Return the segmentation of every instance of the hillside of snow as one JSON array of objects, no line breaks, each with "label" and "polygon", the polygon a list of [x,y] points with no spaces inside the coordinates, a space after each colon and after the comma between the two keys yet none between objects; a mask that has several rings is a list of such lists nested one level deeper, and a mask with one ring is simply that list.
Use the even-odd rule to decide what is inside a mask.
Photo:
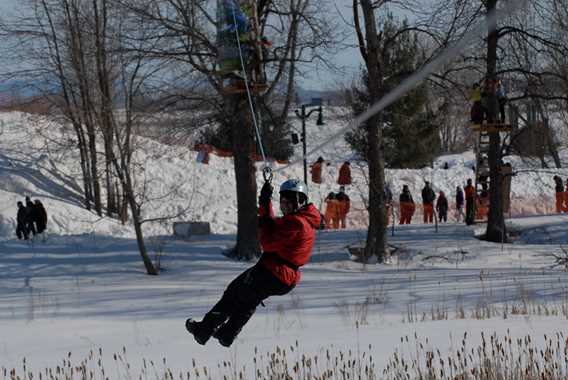
[{"label": "hillside of snow", "polygon": [[[347,248],[362,245],[365,239],[363,200],[365,193],[365,167],[353,162],[354,184],[347,189],[356,208],[349,217],[349,230],[318,230],[310,262],[302,268],[302,282],[288,295],[268,298],[244,328],[231,348],[222,347],[213,339],[202,347],[184,330],[187,317],[200,319],[220,297],[229,282],[253,263],[230,260],[222,252],[234,243],[236,213],[232,159],[212,156],[208,165],[196,163],[196,153],[185,147],[167,146],[142,138],[137,159],[144,171],[137,184],[151,189],[145,217],[164,216],[188,208],[186,219],[210,221],[215,234],[178,239],[171,236],[171,223],[145,225],[150,255],[154,261],[160,257],[160,276],[146,276],[131,227],[85,210],[81,205],[79,169],[72,135],[58,124],[16,113],[0,114],[0,291],[0,379],[34,378],[83,366],[93,378],[117,379],[148,378],[275,379],[256,375],[269,369],[271,357],[290,370],[307,362],[318,364],[309,370],[333,378],[345,378],[346,359],[355,379],[419,378],[429,354],[437,353],[433,365],[439,367],[461,352],[477,352],[484,339],[531,342],[531,352],[544,351],[560,337],[556,351],[530,359],[542,366],[560,364],[556,369],[568,376],[564,364],[565,334],[568,311],[566,267],[556,259],[566,256],[568,214],[509,218],[506,222],[515,244],[492,243],[476,239],[484,225],[468,226],[451,222],[436,227],[420,223],[419,214],[412,223],[389,230],[389,242],[394,248],[390,263],[371,265],[352,261]],[[440,157],[431,169],[386,171],[395,196],[406,183],[417,201],[424,179],[453,196],[453,188],[472,175],[473,153]],[[530,170],[513,177],[512,200],[525,213],[552,211],[552,175],[563,171]],[[49,214],[48,237],[20,242],[14,236],[15,204],[26,195],[43,200]],[[337,168],[344,160],[354,158],[343,140],[337,140],[309,159],[312,163],[319,154],[330,161],[324,172],[324,185],[310,185],[311,199],[318,205],[329,190],[336,191]],[[321,127],[308,122],[308,142],[321,142],[344,125],[339,119]],[[275,184],[289,176],[302,177],[302,165],[298,163],[291,166],[275,165]],[[412,365],[398,369],[400,377],[385,376],[385,369],[397,358]],[[514,363],[517,350],[526,362],[528,350],[504,345],[508,358],[500,363]],[[468,355],[463,371],[469,373],[471,366],[488,364]],[[362,376],[354,363],[369,365],[374,375]],[[515,170],[533,166],[513,158]],[[275,353],[286,351],[285,362]],[[448,161],[449,169],[440,169]]]},{"label": "hillside of snow", "polygon": [[[43,202],[48,212],[48,232],[56,234],[96,234],[129,237],[134,235],[131,228],[109,218],[101,218],[93,212],[85,210],[82,204],[79,160],[72,131],[56,122],[15,112],[0,114],[0,239],[13,238],[16,224],[16,202],[28,195]],[[152,218],[176,215],[185,210],[180,218],[158,223],[145,223],[144,228],[146,235],[171,234],[171,224],[177,220],[208,221],[214,233],[236,233],[236,207],[235,178],[232,159],[211,155],[208,165],[197,163],[197,153],[188,147],[164,145],[146,138],[137,138],[139,147],[135,159],[140,165],[137,186],[147,188],[147,201],[143,208],[144,218]],[[354,155],[341,137],[333,141],[318,152],[314,152],[307,160],[312,164],[320,155],[328,162],[323,171],[323,185],[309,183],[311,200],[323,211],[323,200],[330,191],[338,191],[337,178],[339,166],[346,160],[352,161],[353,184],[346,189],[352,200],[352,210],[349,216],[349,228],[364,228],[367,223],[365,200],[367,196],[367,169],[364,163],[353,161]],[[463,186],[468,178],[473,178],[474,155],[471,151],[463,154],[439,157],[431,168],[416,170],[386,170],[386,176],[396,200],[404,184],[408,184],[416,202],[420,204],[420,192],[426,179],[432,183],[435,191],[444,191],[451,203],[457,185]],[[531,169],[532,165],[514,157],[508,159],[519,174],[513,177],[511,193],[512,203],[511,216],[547,214],[554,212],[552,175],[568,176],[568,170],[552,170]],[[338,111],[328,117],[324,126],[316,126],[315,119],[306,121],[308,151],[345,126],[347,122]],[[303,178],[300,143],[296,148],[291,166],[271,163],[275,173],[274,183],[278,184],[288,177]],[[262,163],[258,162],[257,186],[262,186]],[[300,123],[294,118],[293,123],[299,131]],[[446,162],[450,165],[448,170],[441,169]],[[419,207],[415,221],[421,218]]]}]

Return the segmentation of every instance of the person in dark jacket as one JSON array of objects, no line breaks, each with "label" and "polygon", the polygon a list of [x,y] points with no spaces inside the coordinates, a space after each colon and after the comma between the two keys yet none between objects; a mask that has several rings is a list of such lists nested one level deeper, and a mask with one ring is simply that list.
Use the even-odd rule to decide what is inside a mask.
[{"label": "person in dark jacket", "polygon": [[26,207],[25,205],[26,212],[26,216],[25,223],[28,234],[31,233],[34,235],[36,234],[36,231],[34,223],[34,216],[35,212],[34,210],[34,206],[29,196],[26,196],[25,200],[26,202]]},{"label": "person in dark jacket", "polygon": [[464,200],[464,195],[463,191],[460,186],[456,186],[456,195],[455,199],[456,213],[455,218],[456,216],[456,221],[459,222],[465,219],[464,211],[463,211],[465,199]]},{"label": "person in dark jacket", "polygon": [[186,328],[202,346],[213,336],[224,346],[230,346],[242,328],[253,315],[257,306],[270,296],[287,294],[299,283],[301,276],[300,268],[308,262],[315,240],[315,230],[320,224],[320,213],[314,205],[308,202],[307,186],[301,181],[291,178],[280,185],[280,207],[283,217],[274,218],[271,204],[272,188],[269,182],[265,182],[261,190],[259,201],[259,239],[263,253],[257,264],[242,273],[229,284],[219,302],[198,322],[190,318],[186,322]]},{"label": "person in dark jacket", "polygon": [[440,222],[447,222],[448,204],[448,202],[443,191],[440,191],[436,203],[436,209],[438,216]]},{"label": "person in dark jacket", "polygon": [[412,196],[409,190],[408,185],[403,185],[403,190],[399,197],[400,213],[400,220],[399,224],[410,224],[413,215],[415,211],[415,204],[413,200]]},{"label": "person in dark jacket", "polygon": [[18,209],[17,214],[17,222],[16,233],[17,237],[21,240],[22,238],[26,240],[27,240],[29,235],[28,231],[26,227],[27,213],[26,208],[24,207],[22,202],[18,201],[17,204]]},{"label": "person in dark jacket", "polygon": [[425,185],[421,193],[422,197],[423,209],[423,223],[433,223],[433,204],[436,196],[430,185],[429,181],[425,181]]},{"label": "person in dark jacket", "polygon": [[34,202],[34,213],[33,215],[37,233],[39,234],[45,231],[47,223],[47,213],[45,208],[41,202],[40,200],[36,199]]},{"label": "person in dark jacket", "polygon": [[341,186],[339,192],[335,195],[338,202],[339,208],[338,206],[339,216],[339,224],[342,229],[346,228],[346,217],[350,210],[350,198],[345,192],[344,186]]}]

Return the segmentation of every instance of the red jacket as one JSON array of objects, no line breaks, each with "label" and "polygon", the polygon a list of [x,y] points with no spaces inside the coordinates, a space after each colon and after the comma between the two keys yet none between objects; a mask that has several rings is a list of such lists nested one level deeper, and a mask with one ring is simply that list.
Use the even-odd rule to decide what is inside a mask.
[{"label": "red jacket", "polygon": [[340,168],[339,172],[339,176],[337,182],[340,185],[350,185],[352,182],[351,174],[350,165],[344,163]]},{"label": "red jacket", "polygon": [[322,169],[322,165],[320,162],[316,162],[311,166],[312,182],[319,184],[323,183],[322,182],[322,173],[321,175]]},{"label": "red jacket", "polygon": [[[300,281],[301,275],[300,271],[296,267],[300,267],[306,264],[309,260],[315,240],[315,230],[320,224],[320,214],[316,207],[311,203],[306,206],[301,208],[295,213],[276,218],[271,217],[271,222],[261,224],[259,236],[263,254],[261,260],[262,265],[266,268],[285,284],[290,285],[295,285]],[[270,215],[272,215],[272,207],[270,207]]]},{"label": "red jacket", "polygon": [[464,187],[465,197],[467,199],[473,199],[475,196],[475,188],[472,186],[474,185],[468,185]]}]

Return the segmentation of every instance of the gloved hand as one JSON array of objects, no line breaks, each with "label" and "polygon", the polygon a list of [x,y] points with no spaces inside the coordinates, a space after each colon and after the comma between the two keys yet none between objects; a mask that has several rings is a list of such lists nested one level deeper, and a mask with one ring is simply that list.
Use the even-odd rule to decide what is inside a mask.
[{"label": "gloved hand", "polygon": [[275,224],[274,219],[269,216],[265,215],[266,216],[260,216],[258,219],[258,226],[261,227],[266,227],[270,228]]},{"label": "gloved hand", "polygon": [[267,210],[270,201],[272,197],[273,190],[271,185],[267,180],[262,187],[260,193],[259,200],[259,204],[266,208]]}]

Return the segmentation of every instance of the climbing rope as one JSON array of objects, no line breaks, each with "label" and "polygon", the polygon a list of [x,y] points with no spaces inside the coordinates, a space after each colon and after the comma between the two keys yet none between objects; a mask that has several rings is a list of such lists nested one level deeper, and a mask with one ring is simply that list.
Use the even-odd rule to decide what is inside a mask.
[{"label": "climbing rope", "polygon": [[[239,56],[244,79],[248,102],[254,125],[257,138],[262,158],[264,163],[263,175],[266,182],[268,178],[272,179],[272,173],[265,154],[259,127],[259,123],[257,121],[256,112],[254,106],[247,73],[246,71],[245,62],[242,52],[239,33],[235,10],[235,6],[232,6],[232,12],[233,20],[235,28],[235,35],[239,52]],[[234,5],[238,5],[235,2]]]}]

